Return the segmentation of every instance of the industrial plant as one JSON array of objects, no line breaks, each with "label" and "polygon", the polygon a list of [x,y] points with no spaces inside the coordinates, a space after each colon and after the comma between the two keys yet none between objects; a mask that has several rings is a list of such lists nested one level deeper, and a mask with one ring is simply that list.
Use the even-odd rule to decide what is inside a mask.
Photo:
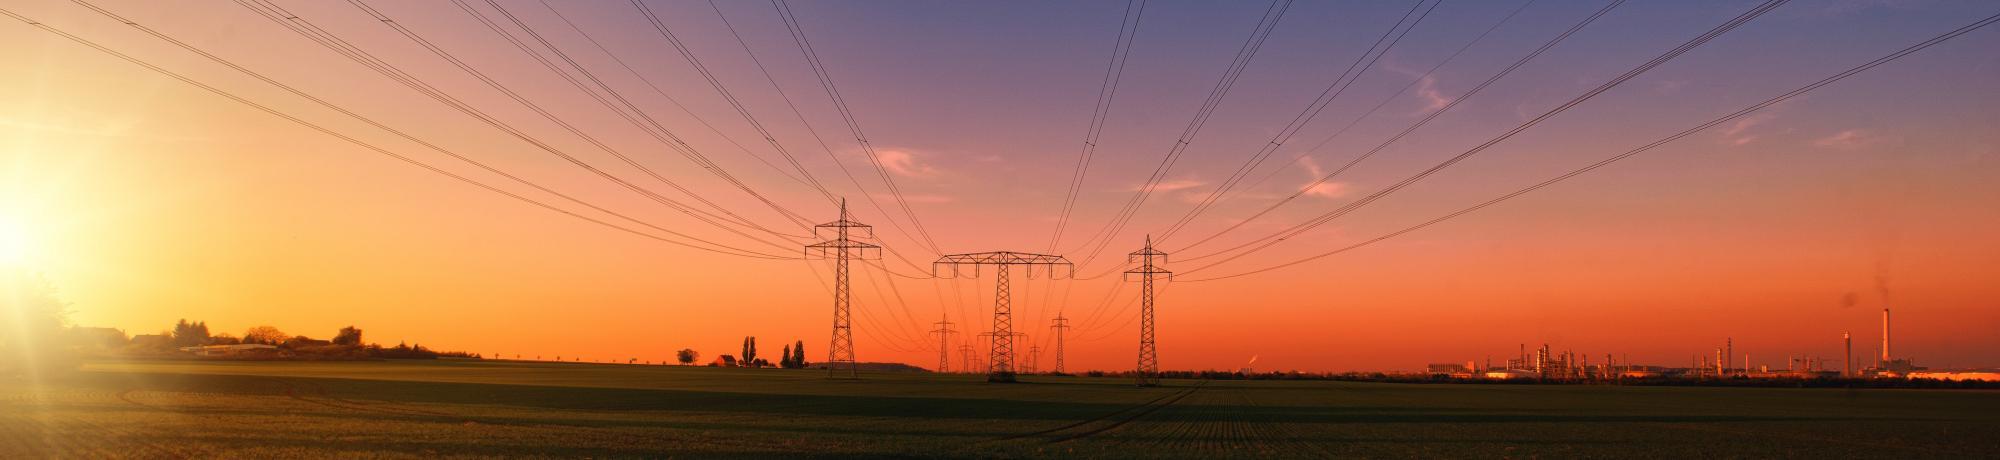
[{"label": "industrial plant", "polygon": [[1782,368],[1755,362],[1751,353],[1736,353],[1733,338],[1727,338],[1712,350],[1693,354],[1684,367],[1635,364],[1624,357],[1606,353],[1594,364],[1590,355],[1569,350],[1555,351],[1547,343],[1531,350],[1523,343],[1515,357],[1506,359],[1496,366],[1490,357],[1482,364],[1475,361],[1428,364],[1425,373],[1431,376],[1459,379],[1524,380],[1551,382],[1580,382],[1655,379],[1707,380],[1722,379],[1930,379],[1950,381],[1981,381],[2000,382],[2000,369],[1970,369],[1934,370],[1916,364],[1915,359],[1893,355],[1891,309],[1882,309],[1880,346],[1872,364],[1854,359],[1852,333],[1842,332],[1843,356],[1838,360],[1810,354],[1787,354]]}]

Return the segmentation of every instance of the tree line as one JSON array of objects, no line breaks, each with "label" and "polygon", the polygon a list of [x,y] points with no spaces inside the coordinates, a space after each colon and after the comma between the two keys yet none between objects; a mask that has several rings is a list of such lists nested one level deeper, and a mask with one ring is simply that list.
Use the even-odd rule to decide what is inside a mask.
[{"label": "tree line", "polygon": [[[706,365],[713,367],[771,367],[771,362],[758,356],[756,340],[755,336],[745,336],[738,355],[723,354],[719,356],[712,362]],[[808,366],[803,342],[795,340],[794,344],[786,345],[781,353],[778,367],[788,369],[800,369]],[[692,349],[681,349],[676,352],[676,360],[683,365],[694,365],[699,359],[701,353]]]}]

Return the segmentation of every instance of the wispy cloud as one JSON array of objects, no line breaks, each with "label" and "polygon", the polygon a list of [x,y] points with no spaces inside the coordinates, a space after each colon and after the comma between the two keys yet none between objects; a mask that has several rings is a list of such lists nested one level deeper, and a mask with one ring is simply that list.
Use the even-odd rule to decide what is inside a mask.
[{"label": "wispy cloud", "polygon": [[921,161],[918,154],[912,151],[900,149],[876,149],[876,159],[883,167],[893,174],[908,177],[926,177],[938,175],[939,170],[928,164]]},{"label": "wispy cloud", "polygon": [[1301,158],[1300,164],[1305,170],[1309,181],[1300,187],[1304,195],[1331,199],[1346,195],[1349,190],[1348,184],[1341,182],[1314,182],[1327,175],[1321,166],[1311,156]]},{"label": "wispy cloud", "polygon": [[1420,114],[1439,109],[1449,104],[1452,100],[1443,94],[1438,87],[1438,79],[1435,74],[1428,74],[1405,67],[1395,62],[1384,63],[1384,68],[1392,72],[1414,77],[1421,77],[1413,90],[1414,95],[1423,103],[1423,107],[1415,112]]},{"label": "wispy cloud", "polygon": [[1834,134],[1814,140],[1812,144],[1819,147],[1848,150],[1862,148],[1878,144],[1885,140],[1884,136],[1863,129],[1847,129]]},{"label": "wispy cloud", "polygon": [[1449,104],[1452,100],[1445,96],[1437,87],[1437,78],[1433,75],[1427,75],[1421,78],[1415,90],[1416,95],[1426,103],[1422,112],[1427,112],[1439,109]]},{"label": "wispy cloud", "polygon": [[[1206,182],[1201,180],[1188,178],[1189,179],[1182,179],[1164,180],[1157,183],[1152,187],[1152,191],[1157,192],[1170,192],[1195,188],[1206,185]],[[1128,191],[1141,191],[1147,187],[1143,184],[1130,187]]]},{"label": "wispy cloud", "polygon": [[1755,142],[1759,137],[1756,133],[1752,132],[1754,128],[1775,119],[1777,115],[1770,113],[1762,113],[1740,118],[1722,131],[1723,142],[1728,145],[1739,146],[1745,145]]}]

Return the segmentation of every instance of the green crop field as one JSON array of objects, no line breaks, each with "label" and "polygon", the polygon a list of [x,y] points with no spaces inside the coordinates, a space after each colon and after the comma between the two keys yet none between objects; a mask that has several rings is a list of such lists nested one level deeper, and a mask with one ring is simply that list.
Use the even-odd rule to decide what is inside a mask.
[{"label": "green crop field", "polygon": [[1943,456],[2000,458],[2000,391],[1703,388],[1493,385],[1434,385],[1315,382],[1168,381],[1163,387],[1142,389],[1114,379],[1029,377],[1021,384],[989,384],[967,375],[865,374],[861,380],[828,380],[815,371],[461,361],[395,361],[387,362],[97,362],[58,380],[0,383],[0,457],[422,457],[483,456],[600,457],[1113,457],[1176,458],[1255,457],[1822,457]]}]

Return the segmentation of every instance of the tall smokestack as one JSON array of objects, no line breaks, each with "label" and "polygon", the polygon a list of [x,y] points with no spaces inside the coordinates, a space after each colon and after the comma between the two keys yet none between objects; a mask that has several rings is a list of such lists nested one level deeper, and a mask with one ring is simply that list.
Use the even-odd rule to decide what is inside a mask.
[{"label": "tall smokestack", "polygon": [[1883,310],[1882,323],[1882,340],[1881,353],[1882,351],[1881,361],[1884,363],[1890,362],[1892,358],[1891,347],[1891,320],[1889,308],[1885,307]]},{"label": "tall smokestack", "polygon": [[1854,367],[1852,355],[1852,341],[1850,333],[1844,332],[1843,337],[1845,348],[1844,368],[1843,377],[1852,377],[1854,374]]}]

